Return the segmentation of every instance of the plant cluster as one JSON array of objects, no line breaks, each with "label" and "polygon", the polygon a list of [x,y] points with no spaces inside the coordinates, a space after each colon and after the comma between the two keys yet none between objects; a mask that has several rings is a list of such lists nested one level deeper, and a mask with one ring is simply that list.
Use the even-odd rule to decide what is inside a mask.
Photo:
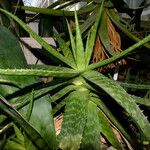
[{"label": "plant cluster", "polygon": [[[70,16],[75,15],[75,29],[71,28],[68,21],[67,24],[70,39],[69,42],[63,39],[64,33],[60,34],[54,33],[54,37],[57,43],[57,48],[52,47],[47,43],[38,35],[34,32],[20,19],[15,15],[5,9],[0,8],[0,12],[8,19],[9,23],[13,20],[22,27],[23,32],[30,34],[36,41],[40,43],[43,48],[41,52],[48,57],[49,56],[59,64],[57,65],[27,65],[18,40],[6,27],[0,25],[0,113],[0,149],[9,150],[17,149],[22,150],[26,149],[33,150],[54,150],[58,149],[67,150],[76,150],[80,149],[93,150],[106,149],[104,143],[111,145],[118,150],[123,149],[149,149],[150,141],[150,124],[145,114],[141,109],[141,106],[150,108],[149,97],[143,98],[133,95],[129,89],[144,90],[148,93],[150,88],[149,84],[141,84],[115,81],[107,75],[100,72],[104,68],[111,68],[113,63],[120,61],[122,64],[126,61],[122,59],[136,51],[143,45],[147,48],[149,48],[150,35],[146,36],[142,39],[129,32],[128,23],[120,17],[114,8],[114,5],[119,11],[119,8],[124,11],[128,10],[127,13],[132,16],[133,15],[131,9],[124,7],[120,7],[113,1],[94,1],[86,0],[88,5],[75,12],[60,10],[76,1],[71,1],[63,2],[60,0],[47,8],[37,8],[18,6],[16,8],[33,11],[49,15],[55,15],[59,16],[63,15]],[[125,50],[121,51],[121,44],[117,45],[116,41],[120,38],[112,22],[124,33],[137,42]],[[60,133],[56,134],[56,122],[54,122],[54,117],[62,114],[62,121]],[[84,23],[80,26],[77,14],[89,13]],[[101,56],[95,55],[97,61],[91,62],[94,57],[93,50],[97,50],[96,45]],[[41,77],[53,77],[53,80],[45,83],[41,81]],[[116,34],[114,42],[109,32]],[[59,9],[53,9],[58,5]],[[14,29],[13,33],[18,33]],[[90,26],[86,26],[88,22]],[[97,45],[98,42],[101,46]],[[102,58],[102,52],[104,57]]]}]

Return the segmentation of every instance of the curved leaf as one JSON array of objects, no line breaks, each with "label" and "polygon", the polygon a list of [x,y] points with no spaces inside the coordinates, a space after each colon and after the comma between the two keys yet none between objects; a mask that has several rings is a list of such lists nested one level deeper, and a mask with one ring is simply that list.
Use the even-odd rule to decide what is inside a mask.
[{"label": "curved leaf", "polygon": [[112,145],[114,147],[118,149],[118,150],[123,148],[121,146],[121,145],[118,140],[116,136],[113,131],[109,121],[108,120],[101,110],[100,109],[98,114],[99,116],[100,126],[100,130],[101,132],[107,139]]},{"label": "curved leaf", "polygon": [[80,31],[79,24],[76,12],[75,13],[75,17],[76,31],[76,45],[75,49],[76,55],[76,63],[79,70],[83,70],[85,67],[85,56],[83,44],[82,37],[80,36],[82,36]]},{"label": "curved leaf", "polygon": [[97,13],[96,20],[92,29],[92,31],[90,35],[88,36],[90,36],[87,41],[86,46],[85,54],[86,60],[86,65],[88,65],[91,58],[92,53],[93,51],[93,47],[95,43],[95,40],[97,32],[98,27],[100,23],[101,16],[103,11],[103,8],[104,0],[102,0],[102,2],[101,7],[100,7],[98,12]]},{"label": "curved leaf", "polygon": [[108,17],[106,11],[105,10],[107,9],[104,9],[101,21],[101,24],[98,32],[100,37],[100,39],[105,48],[109,53],[109,54],[113,56],[114,55],[116,54],[112,46],[111,46],[108,34],[108,26],[107,21]]},{"label": "curved leaf", "polygon": [[132,98],[133,97],[130,97],[122,87],[112,80],[99,73],[95,71],[90,71],[83,74],[83,76],[89,81],[93,83],[102,89],[115,100],[118,104],[122,106],[132,118],[135,123],[138,127],[141,133],[141,140],[142,142],[146,141],[150,141],[150,124],[138,106]]},{"label": "curved leaf", "polygon": [[109,64],[122,58],[129,54],[135,50],[139,47],[146,43],[150,41],[150,35],[148,35],[148,36],[144,38],[137,43],[128,48],[122,52],[118,54],[117,54],[114,56],[105,60],[92,64],[87,67],[87,70],[93,69],[104,66],[105,65]]},{"label": "curved leaf", "polygon": [[48,149],[48,145],[47,144],[43,139],[39,133],[21,116],[21,114],[14,109],[3,97],[0,97],[0,108],[10,115],[13,119],[19,123],[19,124],[26,132],[35,143],[36,145],[39,149],[44,149],[42,148]]}]

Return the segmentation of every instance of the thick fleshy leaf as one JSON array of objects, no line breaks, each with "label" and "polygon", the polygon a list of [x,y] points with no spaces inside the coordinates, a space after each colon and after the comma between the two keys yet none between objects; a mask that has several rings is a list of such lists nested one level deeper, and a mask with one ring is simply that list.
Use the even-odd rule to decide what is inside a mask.
[{"label": "thick fleshy leaf", "polygon": [[65,111],[63,120],[61,132],[59,136],[60,141],[59,146],[62,150],[70,149],[74,150],[78,150],[80,146],[81,141],[84,128],[86,121],[87,106],[88,102],[89,92],[85,89],[78,89],[77,91],[73,91],[73,92],[69,94]]},{"label": "thick fleshy leaf", "polygon": [[67,94],[72,91],[78,88],[74,85],[70,85],[68,86],[67,86],[63,88],[59,91],[50,97],[50,101],[53,102],[54,102]]},{"label": "thick fleshy leaf", "polygon": [[70,49],[68,44],[67,46],[67,43],[61,38],[59,34],[55,34],[56,39],[59,44],[59,50],[62,51],[62,52],[66,59],[68,59],[72,64],[72,66],[75,66],[76,65],[75,62],[72,51]]},{"label": "thick fleshy leaf", "polygon": [[150,108],[150,99],[148,98],[142,97],[144,98],[132,95],[131,96],[135,101],[137,104],[145,106],[148,108]]},{"label": "thick fleshy leaf", "polygon": [[100,124],[98,116],[97,105],[91,101],[89,101],[88,106],[87,119],[83,134],[82,142],[81,145],[81,149],[83,150],[87,149],[85,150],[100,150],[100,131],[99,129],[101,125]]},{"label": "thick fleshy leaf", "polygon": [[57,67],[53,66],[48,68],[51,70],[43,69],[0,69],[0,74],[3,75],[9,75],[24,76],[36,76],[51,77],[69,77],[69,78],[79,75],[77,74],[81,73],[75,70],[63,67]]},{"label": "thick fleshy leaf", "polygon": [[114,147],[119,150],[120,149],[122,149],[121,145],[118,140],[116,136],[113,131],[109,121],[100,109],[98,114],[99,116],[100,126],[100,130],[101,132],[107,139],[112,145]]},{"label": "thick fleshy leaf", "polygon": [[5,145],[3,149],[4,150],[11,150],[9,149],[13,150],[17,150],[15,149],[20,150],[31,150],[29,149],[34,150],[38,150],[32,142],[29,137],[26,136],[24,132],[24,134],[18,129],[16,125],[14,125],[14,127],[16,138],[13,137],[7,140]]},{"label": "thick fleshy leaf", "polygon": [[113,57],[107,59],[90,65],[86,68],[89,70],[104,66],[111,63],[116,61],[126,56],[127,55],[128,55],[132,52],[136,50],[137,48],[150,41],[150,35],[148,35],[148,36],[144,38],[137,43],[131,46],[122,52],[113,56]]},{"label": "thick fleshy leaf", "polygon": [[93,52],[93,48],[95,43],[95,40],[96,36],[100,21],[103,9],[103,6],[104,0],[103,0],[100,8],[96,17],[96,20],[92,29],[91,35],[90,36],[88,40],[87,41],[85,53],[86,61],[86,65],[88,65],[91,58],[92,52]]},{"label": "thick fleshy leaf", "polygon": [[119,84],[124,88],[136,89],[143,90],[148,89],[146,90],[150,89],[150,85],[148,84],[138,84],[132,83],[122,82],[118,82],[118,84]]},{"label": "thick fleshy leaf", "polygon": [[80,36],[82,36],[80,31],[79,24],[76,12],[75,13],[75,17],[76,31],[76,48],[75,46],[76,50],[75,48],[76,56],[76,63],[79,70],[83,70],[85,67],[85,56],[83,44],[82,37]]},{"label": "thick fleshy leaf", "polygon": [[[71,28],[68,22],[67,23],[68,28],[70,39],[71,45],[73,57],[75,61],[75,64],[76,62],[76,49],[75,40],[73,36]],[[76,64],[76,65],[77,65],[78,64]]]},{"label": "thick fleshy leaf", "polygon": [[96,96],[95,98],[95,96],[91,98],[91,101],[95,103],[104,113],[107,117],[117,128],[118,130],[119,128],[119,130],[128,141],[132,144],[134,144],[133,141],[133,137],[132,140],[130,136],[120,123],[115,117],[112,113],[104,103],[101,99],[98,99],[100,98]]},{"label": "thick fleshy leaf", "polygon": [[95,71],[90,71],[83,74],[83,76],[89,81],[93,83],[102,89],[114,99],[118,104],[122,106],[132,119],[139,129],[141,133],[141,142],[150,141],[150,124],[138,106],[132,98],[133,97],[130,97],[122,87],[112,80],[106,77],[100,73],[99,73]]},{"label": "thick fleshy leaf", "polygon": [[[46,97],[43,97],[36,101],[34,101],[34,103],[33,107],[29,121],[32,126],[36,129],[41,136],[46,142],[49,146],[49,149],[52,150],[56,149],[57,144],[56,140],[56,136],[54,128],[54,124],[53,120],[52,113],[51,103],[49,102],[48,101],[48,96],[46,101]],[[26,110],[28,110],[27,106],[20,111],[21,113],[26,115]],[[25,112],[23,111],[25,108]],[[43,118],[45,119],[42,119]]]}]

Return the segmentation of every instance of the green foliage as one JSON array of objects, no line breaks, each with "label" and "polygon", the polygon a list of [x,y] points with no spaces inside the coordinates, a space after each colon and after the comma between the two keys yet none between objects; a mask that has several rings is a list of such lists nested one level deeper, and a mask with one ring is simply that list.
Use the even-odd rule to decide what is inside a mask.
[{"label": "green foliage", "polygon": [[[118,149],[125,149],[113,130],[114,127],[117,130],[120,137],[124,139],[124,144],[126,147],[141,148],[150,144],[150,123],[136,103],[144,105],[137,100],[136,97],[130,95],[120,86],[130,86],[127,84],[123,84],[116,82],[102,74],[93,70],[95,69],[119,60],[134,51],[138,50],[139,47],[150,41],[150,36],[146,37],[122,52],[118,54],[112,53],[108,40],[106,25],[106,21],[109,16],[103,13],[110,10],[105,6],[109,3],[100,0],[101,8],[96,7],[96,11],[98,8],[98,15],[91,15],[93,16],[97,16],[96,20],[86,40],[86,45],[82,39],[82,26],[79,25],[77,14],[85,11],[88,6],[81,11],[75,12],[75,22],[76,26],[75,31],[76,34],[75,39],[68,22],[68,26],[70,37],[70,45],[63,40],[60,35],[54,35],[59,45],[58,51],[45,42],[43,39],[30,29],[27,25],[14,15],[4,9],[0,9],[0,11],[12,18],[38,42],[46,49],[47,53],[60,61],[63,66],[52,66],[40,65],[28,66],[22,53],[18,41],[10,31],[3,27],[0,27],[0,81],[1,89],[0,108],[1,112],[0,116],[1,134],[4,136],[7,132],[6,144],[3,145],[4,150],[7,149],[35,149],[50,149],[55,150],[59,149],[66,150],[90,149],[97,150],[101,149],[102,145],[102,137],[108,141],[109,141],[112,146]],[[101,36],[103,45],[113,56],[103,61],[92,64],[90,62],[97,33]],[[63,112],[63,120],[60,134],[56,136],[54,125],[53,116]],[[38,11],[50,14],[60,15],[61,11],[56,10],[38,9],[36,8],[22,7],[22,9]],[[38,77],[42,77],[54,77],[50,83],[43,84]],[[14,132],[9,133],[9,129],[5,130],[5,124],[13,122],[15,125],[13,126]],[[138,132],[136,132],[129,127],[131,123]],[[114,113],[113,106],[118,109],[117,114]],[[125,120],[125,124],[120,121],[120,116]],[[139,88],[149,88],[144,85],[140,85]],[[4,38],[5,35],[10,38]],[[135,87],[138,85],[131,85]],[[10,125],[9,128],[13,129]],[[49,92],[50,96],[47,95]]]}]

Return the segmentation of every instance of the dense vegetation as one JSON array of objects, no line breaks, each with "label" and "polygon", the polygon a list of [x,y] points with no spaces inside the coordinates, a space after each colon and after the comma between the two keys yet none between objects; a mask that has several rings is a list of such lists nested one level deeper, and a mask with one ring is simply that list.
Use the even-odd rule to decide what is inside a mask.
[{"label": "dense vegetation", "polygon": [[[93,150],[106,149],[111,146],[117,149],[150,149],[150,125],[149,120],[150,102],[149,95],[150,91],[149,78],[149,58],[150,40],[149,29],[146,21],[141,23],[140,17],[144,8],[149,6],[144,0],[137,9],[130,9],[124,1],[102,0],[84,0],[85,5],[75,12],[64,9],[77,2],[74,0],[64,1],[60,0],[52,4],[47,8],[36,8],[23,6],[22,1],[4,1],[0,0],[0,8],[1,16],[0,25],[0,149],[9,150],[42,150],[57,150],[55,149],[70,150],[86,149]],[[44,60],[45,65],[28,65],[26,61],[19,43],[21,37],[30,35],[43,47],[40,49],[30,49],[37,53],[41,60]],[[36,19],[39,19],[39,35],[32,31],[26,24]],[[51,46],[40,37],[53,36],[56,42],[56,47]],[[129,19],[122,18],[119,14],[121,12],[130,15]],[[35,12],[39,14],[27,14],[24,10]],[[56,132],[58,123],[60,132]]]}]

